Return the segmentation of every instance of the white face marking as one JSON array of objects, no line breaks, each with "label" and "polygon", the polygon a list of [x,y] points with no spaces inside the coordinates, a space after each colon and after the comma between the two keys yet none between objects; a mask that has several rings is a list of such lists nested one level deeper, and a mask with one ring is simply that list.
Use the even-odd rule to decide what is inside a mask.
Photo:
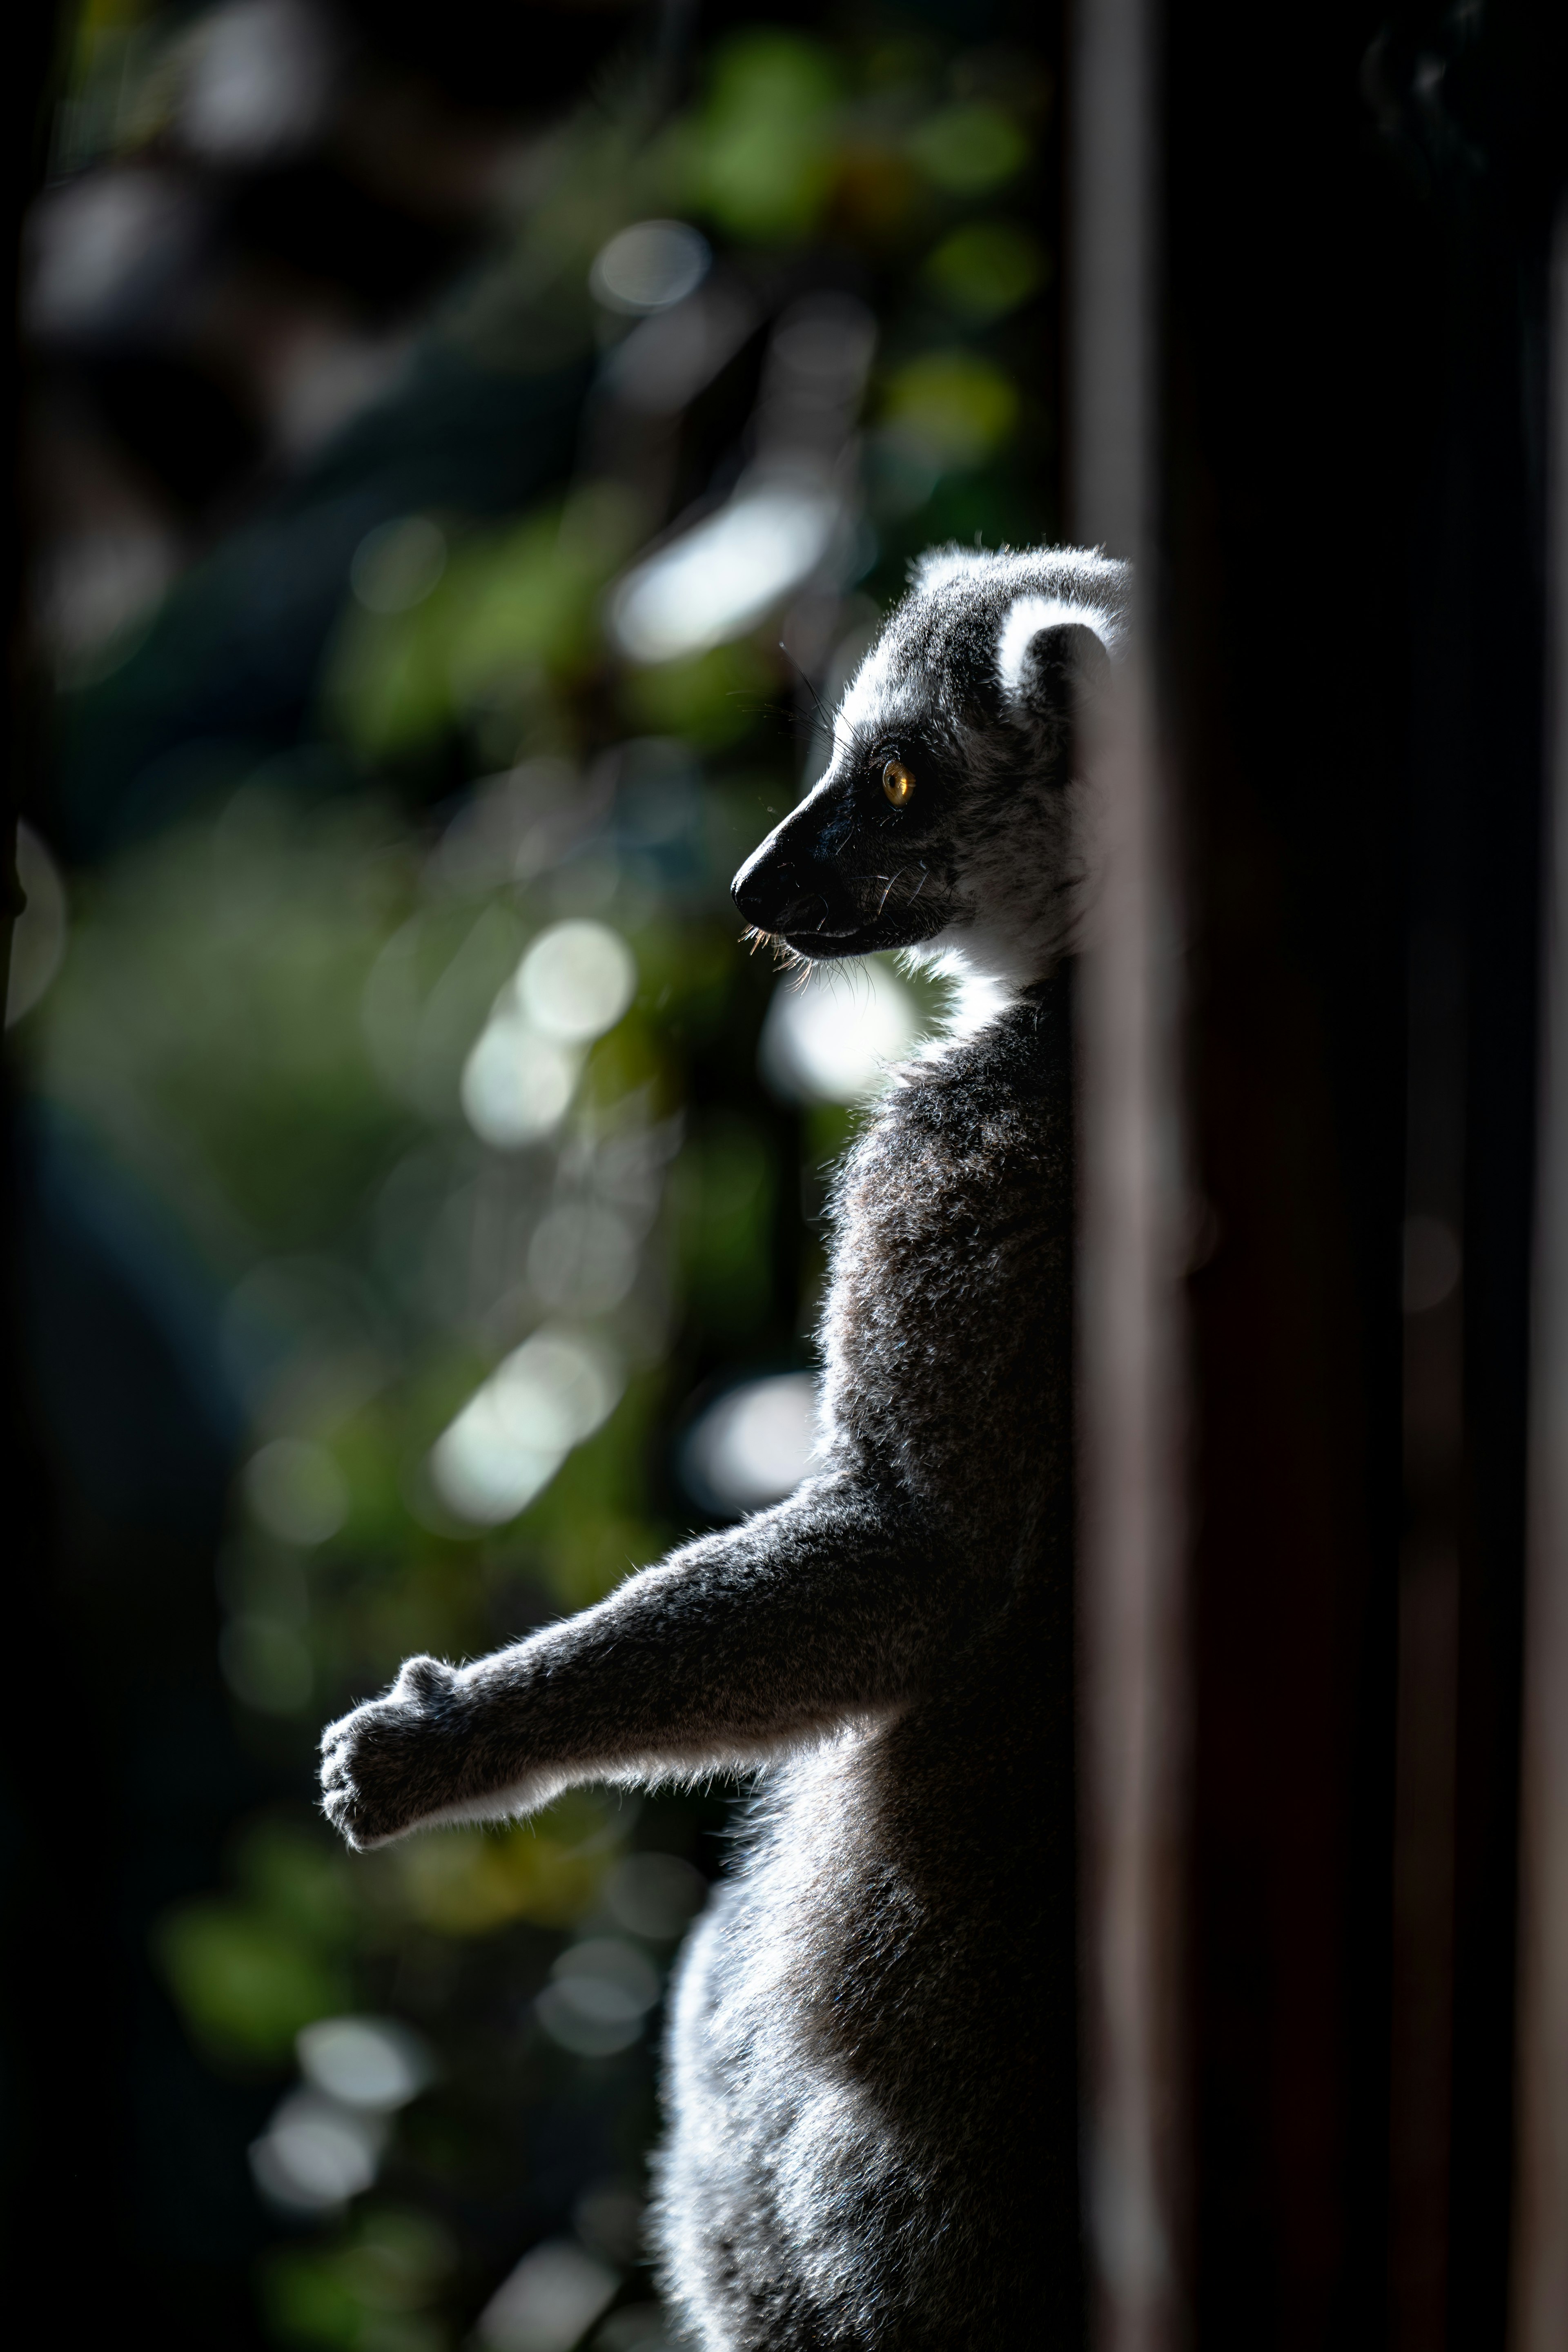
[{"label": "white face marking", "polygon": [[892,648],[881,642],[869,649],[845,694],[834,721],[836,749],[847,752],[858,732],[864,738],[875,736],[892,717],[893,704],[891,668],[893,658]]}]

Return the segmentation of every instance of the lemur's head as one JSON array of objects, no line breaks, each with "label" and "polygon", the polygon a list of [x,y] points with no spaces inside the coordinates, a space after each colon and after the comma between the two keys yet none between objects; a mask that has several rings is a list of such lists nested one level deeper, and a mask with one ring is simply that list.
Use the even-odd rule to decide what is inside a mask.
[{"label": "lemur's head", "polygon": [[813,961],[898,948],[957,955],[975,972],[1016,987],[1043,977],[1068,940],[1083,862],[1082,813],[1072,753],[1077,698],[1102,677],[1122,635],[1128,590],[1126,567],[1099,555],[1067,549],[985,555],[948,548],[921,560],[909,597],[890,615],[835,714],[833,759],[819,784],[756,850],[735,878],[732,896],[750,925]]}]

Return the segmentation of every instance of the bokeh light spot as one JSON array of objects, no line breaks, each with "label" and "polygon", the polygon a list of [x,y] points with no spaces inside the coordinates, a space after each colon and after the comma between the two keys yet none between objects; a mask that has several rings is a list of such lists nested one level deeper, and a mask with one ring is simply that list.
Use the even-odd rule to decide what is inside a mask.
[{"label": "bokeh light spot", "polygon": [[384,524],[368,533],[353,558],[350,575],[352,588],[358,602],[372,613],[387,616],[411,610],[429,595],[440,581],[447,567],[447,545],[445,534],[429,518],[415,515]]},{"label": "bokeh light spot", "polygon": [[786,976],[775,988],[765,1020],[760,1047],[761,1067],[771,1088],[787,1101],[850,1104],[872,1098],[886,1084],[887,1066],[909,1051],[919,1032],[920,1021],[914,999],[886,961],[866,959],[848,973],[831,966],[815,966],[804,982]]},{"label": "bokeh light spot", "polygon": [[682,1449],[683,1479],[694,1495],[721,1515],[733,1515],[774,1504],[790,1495],[813,1468],[817,1437],[817,1390],[815,1377],[804,1372],[778,1375],[738,1385],[713,1403],[689,1431]]},{"label": "bokeh light spot", "polygon": [[631,572],[611,600],[610,626],[623,651],[637,662],[663,663],[703,652],[744,633],[816,569],[831,542],[842,515],[839,500],[821,484],[760,481]]},{"label": "bokeh light spot", "polygon": [[708,1887],[700,1872],[681,1857],[659,1852],[628,1855],[611,1871],[604,1889],[605,1903],[618,1925],[651,1941],[670,1941],[681,1935],[707,1901]]},{"label": "bokeh light spot", "polygon": [[309,146],[323,121],[331,98],[335,63],[327,18],[296,0],[232,0],[201,18],[184,45],[184,85],[175,117],[180,142],[194,152],[232,166],[257,165]]},{"label": "bokeh light spot", "polygon": [[285,2210],[317,2211],[341,2207],[370,2187],[375,2178],[384,2130],[378,2121],[310,2090],[293,2093],[280,2104],[265,2135],[251,2146],[250,2159],[253,2178],[267,2200]]},{"label": "bokeh light spot", "polygon": [[643,2019],[661,1996],[659,1974],[643,1952],[617,1937],[598,1937],[570,1946],[552,1965],[552,1982],[537,1999],[534,2008],[542,2027],[561,2046],[581,2056],[607,2056],[630,2046],[640,2035]]},{"label": "bokeh light spot", "polygon": [[281,1540],[306,1548],[320,1545],[340,1530],[347,1518],[350,1498],[346,1481],[330,1452],[317,1442],[281,1437],[261,1447],[247,1465],[243,1480],[247,1503],[258,1522]]},{"label": "bokeh light spot", "polygon": [[574,1333],[539,1330],[500,1366],[437,1442],[431,1454],[431,1472],[442,1499],[460,1517],[477,1525],[499,1524],[517,1515],[548,1484],[568,1451],[599,1427],[618,1402],[625,1378],[618,1360],[605,1344]]},{"label": "bokeh light spot", "polygon": [[595,257],[590,274],[590,288],[596,299],[607,309],[631,315],[645,315],[668,308],[693,291],[708,271],[710,257],[707,243],[695,229],[679,221],[658,219],[637,223],[611,238]]},{"label": "bokeh light spot", "polygon": [[559,1042],[540,1034],[521,1014],[505,1006],[487,1025],[465,1063],[459,1090],[461,1105],[470,1128],[484,1141],[503,1151],[519,1149],[549,1135],[559,1124],[570,1104],[581,1066],[576,1056]]},{"label": "bokeh light spot", "polygon": [[551,2241],[531,2250],[513,2270],[481,2313],[478,2325],[478,2341],[490,2352],[569,2352],[614,2298],[619,2284],[616,2272],[567,2241]]},{"label": "bokeh light spot", "polygon": [[395,2021],[353,2016],[318,2020],[300,2031],[296,2044],[302,2074],[314,2088],[342,2105],[373,2114],[390,2113],[410,2102],[433,2080],[436,2070],[430,2052],[421,2037]]},{"label": "bokeh light spot", "polygon": [[611,1030],[630,1005],[637,987],[637,967],[630,950],[618,934],[602,922],[581,918],[556,923],[540,935],[522,960],[516,977],[517,1000],[524,1014],[542,1034],[562,1045],[585,1045]]}]

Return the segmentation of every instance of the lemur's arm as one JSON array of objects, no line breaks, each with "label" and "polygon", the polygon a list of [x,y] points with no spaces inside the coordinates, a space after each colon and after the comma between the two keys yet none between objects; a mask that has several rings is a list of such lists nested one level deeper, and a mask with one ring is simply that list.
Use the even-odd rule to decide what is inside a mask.
[{"label": "lemur's arm", "polygon": [[906,1526],[889,1521],[881,1497],[844,1474],[814,1480],[789,1502],[723,1533],[702,1538],[629,1580],[600,1605],[460,1671],[423,1657],[407,1662],[388,1696],[358,1707],[322,1736],[324,1809],[352,1844],[368,1847],[425,1822],[527,1813],[576,1780],[650,1777],[676,1769],[752,1760],[791,1738],[858,1713],[897,1704],[918,1682],[922,1663],[955,1635],[953,1579],[937,1576]]}]

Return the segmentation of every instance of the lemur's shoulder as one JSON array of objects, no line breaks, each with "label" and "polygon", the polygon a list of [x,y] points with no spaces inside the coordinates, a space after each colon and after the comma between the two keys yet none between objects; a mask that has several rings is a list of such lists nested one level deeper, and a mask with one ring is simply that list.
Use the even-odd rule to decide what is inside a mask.
[{"label": "lemur's shoulder", "polygon": [[1065,1114],[1071,1095],[1071,967],[1064,963],[1050,979],[1025,992],[975,1034],[942,1045],[926,1058],[903,1066],[865,1140],[891,1143],[931,1136],[952,1146],[999,1123],[1004,1128]]},{"label": "lemur's shoulder", "polygon": [[1073,1165],[1069,1007],[1064,973],[1000,1013],[983,1032],[903,1072],[845,1161],[833,1202],[833,1276],[820,1333],[829,1423],[899,1467],[901,1484],[944,1528],[1001,1529],[990,1556],[1010,1559],[1018,1531],[1013,1505],[1059,1475],[1056,1436],[1041,1438],[1041,1416],[1057,1429],[1070,1361]]},{"label": "lemur's shoulder", "polygon": [[[973,1200],[978,1189],[996,1213],[1016,1213],[1017,1202],[1002,1199],[1015,1179],[1031,1186],[1044,1181],[1057,1192],[1071,1178],[1071,968],[1063,966],[1050,980],[1026,992],[975,1035],[947,1045],[931,1057],[905,1065],[845,1161],[837,1192],[837,1223],[843,1226],[920,1199],[931,1215],[951,1211],[956,1195]],[[1041,1215],[1050,1216],[1049,1205],[1041,1198]]]}]

